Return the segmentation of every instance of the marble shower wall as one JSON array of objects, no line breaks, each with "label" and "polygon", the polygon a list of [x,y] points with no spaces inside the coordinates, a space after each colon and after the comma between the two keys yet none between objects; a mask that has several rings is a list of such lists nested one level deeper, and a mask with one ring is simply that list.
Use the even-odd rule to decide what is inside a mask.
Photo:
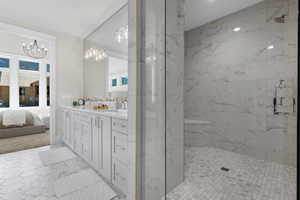
[{"label": "marble shower wall", "polygon": [[[192,119],[210,121],[209,125],[185,125],[185,145],[190,146],[210,146],[252,156],[259,159],[268,160],[290,165],[296,165],[296,156],[297,122],[296,113],[288,115],[273,115],[273,100],[275,89],[281,79],[286,81],[287,85],[292,88],[294,96],[297,98],[297,0],[267,0],[260,3],[185,33],[185,86],[184,97],[185,105],[184,110],[186,119]],[[274,18],[287,14],[285,23],[275,23]],[[232,31],[236,27],[241,27],[241,31],[237,32]],[[267,49],[269,45],[274,45],[274,49]]]},{"label": "marble shower wall", "polygon": [[[144,29],[144,52],[145,62],[142,69],[142,122],[143,142],[142,146],[143,158],[143,195],[145,200],[161,199],[165,194],[166,190],[170,190],[182,182],[184,173],[183,169],[184,161],[184,130],[183,123],[184,111],[183,107],[184,51],[184,41],[183,4],[183,0],[166,0],[166,2],[161,0],[144,0]],[[165,15],[167,18],[167,23],[165,23]],[[167,6],[165,11],[165,5]]]},{"label": "marble shower wall", "polygon": [[167,191],[169,191],[182,182],[184,178],[184,105],[184,31],[184,0],[166,0],[166,53],[166,111],[166,165],[167,170],[166,179]]},{"label": "marble shower wall", "polygon": [[142,58],[145,62],[142,66],[141,78],[142,94],[141,100],[142,118],[142,168],[142,199],[148,200],[157,199],[161,199],[165,192],[165,126],[164,122],[165,110],[164,104],[165,100],[164,95],[165,88],[164,81],[164,74],[165,76],[164,65],[165,60],[164,53],[165,32],[164,11],[164,1],[158,0],[144,0],[143,11],[144,16],[143,27],[144,31],[142,36],[144,45],[142,47],[143,53]]}]

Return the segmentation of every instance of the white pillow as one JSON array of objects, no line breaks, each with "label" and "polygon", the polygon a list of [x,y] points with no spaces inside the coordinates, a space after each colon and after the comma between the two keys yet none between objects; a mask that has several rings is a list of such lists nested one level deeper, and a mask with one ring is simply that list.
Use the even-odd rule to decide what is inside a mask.
[{"label": "white pillow", "polygon": [[7,110],[3,112],[3,126],[24,126],[26,123],[26,112],[23,110]]}]

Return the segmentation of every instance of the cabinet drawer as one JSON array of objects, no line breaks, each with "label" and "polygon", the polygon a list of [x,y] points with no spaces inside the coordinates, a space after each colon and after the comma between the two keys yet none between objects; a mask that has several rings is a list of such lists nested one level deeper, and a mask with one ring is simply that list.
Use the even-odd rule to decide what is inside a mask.
[{"label": "cabinet drawer", "polygon": [[114,117],[112,120],[112,130],[118,131],[123,133],[127,134],[128,126],[127,120],[115,119]]},{"label": "cabinet drawer", "polygon": [[128,192],[128,169],[127,165],[126,165],[119,161],[115,159],[113,159],[113,164],[112,183],[119,189],[124,193],[127,194]]},{"label": "cabinet drawer", "polygon": [[114,131],[112,131],[112,156],[125,163],[129,162],[128,161],[128,148],[127,135]]}]

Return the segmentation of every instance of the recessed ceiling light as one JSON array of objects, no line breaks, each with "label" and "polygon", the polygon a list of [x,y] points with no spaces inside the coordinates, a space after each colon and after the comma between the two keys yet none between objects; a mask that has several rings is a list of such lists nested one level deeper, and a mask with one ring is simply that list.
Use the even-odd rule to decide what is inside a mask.
[{"label": "recessed ceiling light", "polygon": [[269,50],[274,49],[274,45],[270,45],[266,48]]},{"label": "recessed ceiling light", "polygon": [[237,32],[241,30],[241,28],[240,27],[236,27],[232,30],[235,32]]}]

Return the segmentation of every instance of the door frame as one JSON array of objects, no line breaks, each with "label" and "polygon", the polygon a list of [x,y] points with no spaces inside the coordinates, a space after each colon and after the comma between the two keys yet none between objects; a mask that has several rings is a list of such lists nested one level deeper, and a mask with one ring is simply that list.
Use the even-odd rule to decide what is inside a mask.
[{"label": "door frame", "polygon": [[[49,56],[48,61],[49,61],[51,65],[50,76],[50,144],[54,144],[58,143],[60,138],[59,139],[56,135],[56,82],[56,37],[54,36],[24,28],[19,26],[4,23],[0,23],[0,32],[5,32],[17,35],[18,36],[33,40],[41,40],[45,41],[50,44],[49,45],[48,50],[49,48]],[[21,45],[20,43],[20,49],[21,47],[22,43]]]}]

